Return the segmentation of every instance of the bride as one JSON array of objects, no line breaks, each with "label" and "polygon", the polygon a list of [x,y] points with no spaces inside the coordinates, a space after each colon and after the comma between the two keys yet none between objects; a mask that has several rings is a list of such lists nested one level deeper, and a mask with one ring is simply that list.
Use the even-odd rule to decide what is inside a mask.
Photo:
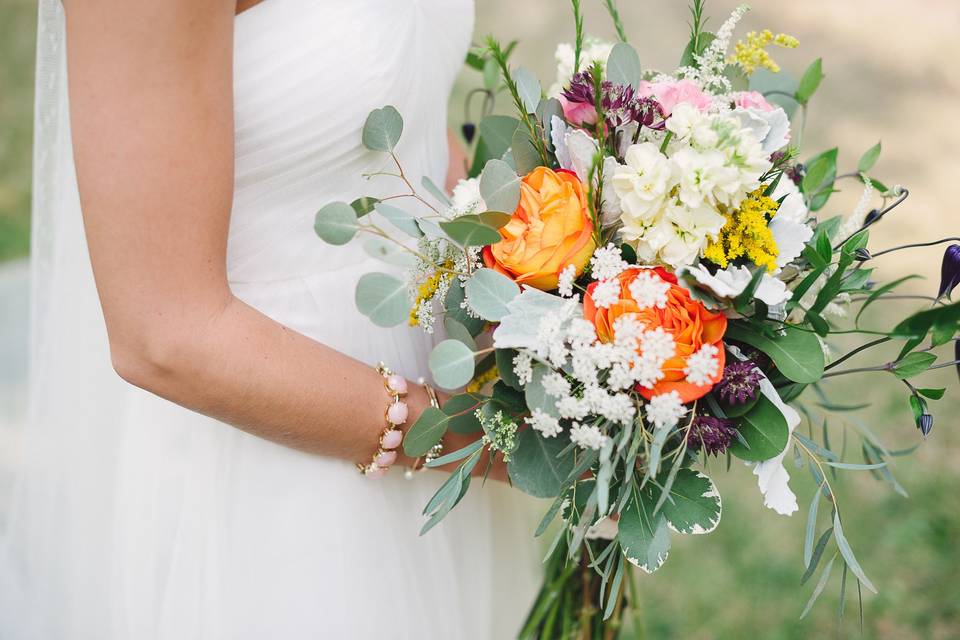
[{"label": "bride", "polygon": [[426,372],[427,339],[410,329],[379,330],[355,310],[352,294],[357,278],[374,267],[361,249],[325,245],[312,232],[313,213],[326,202],[396,192],[390,177],[360,178],[384,168],[384,157],[360,146],[360,130],[370,109],[393,103],[407,120],[399,152],[408,173],[443,181],[447,170],[446,99],[469,42],[473,0],[266,0],[236,4],[230,0],[41,0],[34,189],[34,287],[30,419],[23,432],[15,503],[0,519],[0,638],[18,639],[361,638],[505,638],[516,632],[533,591],[536,564],[520,513],[496,484],[472,495],[440,526],[419,538],[420,510],[443,478],[437,471],[404,478],[400,458],[386,477],[376,481],[356,471],[376,453],[389,400],[377,361],[409,378],[409,426],[430,402],[429,389],[413,381]]}]

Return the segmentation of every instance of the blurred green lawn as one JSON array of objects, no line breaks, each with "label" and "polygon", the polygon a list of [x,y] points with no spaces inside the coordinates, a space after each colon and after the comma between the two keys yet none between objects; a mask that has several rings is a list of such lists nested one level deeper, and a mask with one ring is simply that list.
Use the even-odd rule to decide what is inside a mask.
[{"label": "blurred green lawn", "polygon": [[[859,623],[855,582],[849,578],[844,619],[838,617],[840,562],[836,564],[827,590],[806,620],[797,621],[815,580],[799,587],[803,570],[801,556],[806,514],[814,486],[806,469],[796,469],[788,458],[787,465],[802,511],[787,519],[764,508],[752,473],[737,462],[727,474],[717,460],[714,475],[724,500],[724,515],[719,530],[705,537],[674,537],[674,549],[664,567],[654,576],[638,575],[642,604],[637,638],[768,638],[773,639],[858,637]],[[846,533],[864,569],[879,589],[879,596],[864,592],[864,638],[943,639],[960,637],[960,600],[956,583],[960,570],[960,477],[954,461],[960,446],[956,432],[958,410],[956,372],[951,369],[928,374],[922,386],[946,386],[955,398],[932,403],[936,419],[933,434],[914,455],[896,459],[895,474],[911,497],[903,498],[865,472],[839,472],[834,484],[843,514]],[[2,0],[0,10],[0,260],[26,255],[29,244],[29,198],[35,3],[28,0]],[[845,403],[872,402],[862,419],[890,449],[908,448],[921,440],[909,414],[902,385],[883,373],[842,378],[830,389],[833,401]],[[858,435],[839,417],[830,418],[831,441],[838,444],[847,430],[847,460],[860,461]],[[873,311],[874,326],[883,326],[909,309],[889,304]],[[458,97],[480,80],[466,71],[458,87]],[[869,364],[883,361],[880,356],[866,353],[853,362]],[[462,100],[453,99],[452,119],[462,118]],[[550,67],[546,48],[537,63],[541,69]],[[828,510],[822,503],[820,531]],[[590,8],[587,18],[598,19],[598,11]],[[535,45],[552,48],[552,44],[536,40]],[[843,66],[843,59],[833,58],[834,66]]]},{"label": "blurred green lawn", "polygon": [[29,248],[30,187],[30,155],[32,147],[32,121],[36,3],[29,0],[3,0],[0,4],[0,261],[26,255]]}]

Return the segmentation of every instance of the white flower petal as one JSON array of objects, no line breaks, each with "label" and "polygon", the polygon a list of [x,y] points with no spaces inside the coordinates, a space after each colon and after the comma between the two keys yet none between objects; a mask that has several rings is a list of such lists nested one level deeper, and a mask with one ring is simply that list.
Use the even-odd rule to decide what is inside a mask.
[{"label": "white flower petal", "polygon": [[[789,476],[783,464],[783,460],[789,448],[789,444],[782,452],[774,458],[757,463],[754,469],[754,473],[758,478],[758,483],[760,490],[764,497],[764,505],[782,515],[790,515],[799,509],[797,499],[788,484]],[[780,410],[786,420],[791,435],[802,419],[795,409],[783,402],[776,390],[765,376],[760,382],[760,392]]]}]

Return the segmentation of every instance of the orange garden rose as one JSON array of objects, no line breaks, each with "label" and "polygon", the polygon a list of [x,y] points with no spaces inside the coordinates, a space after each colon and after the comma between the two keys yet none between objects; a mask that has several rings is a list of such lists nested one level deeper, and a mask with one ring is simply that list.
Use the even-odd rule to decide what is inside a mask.
[{"label": "orange garden rose", "polygon": [[524,284],[543,290],[550,290],[557,287],[560,272],[572,263],[578,276],[582,272],[596,247],[593,236],[594,229],[587,207],[587,200],[582,183],[573,172],[561,170],[556,172],[546,167],[538,167],[522,179],[520,201],[510,220],[499,232],[504,240],[484,248],[483,257],[485,265],[506,275],[519,284]]},{"label": "orange garden rose", "polygon": [[[682,401],[687,403],[706,395],[722,377],[725,358],[722,340],[727,326],[727,319],[723,314],[710,312],[699,302],[692,299],[688,291],[678,284],[675,276],[658,267],[652,271],[671,285],[667,293],[667,303],[665,308],[649,307],[641,310],[630,294],[630,285],[643,270],[638,268],[626,269],[618,278],[620,285],[619,300],[606,309],[596,307],[591,294],[597,283],[590,284],[584,299],[584,316],[595,325],[598,337],[603,342],[611,342],[614,338],[613,326],[618,317],[625,314],[636,314],[637,319],[649,330],[659,327],[673,336],[676,347],[676,355],[665,363],[663,369],[665,377],[652,388],[637,388],[641,395],[648,399],[656,395],[676,390]],[[719,365],[711,384],[700,386],[687,382],[684,370],[688,358],[699,350],[703,344],[711,344],[718,348]]]}]

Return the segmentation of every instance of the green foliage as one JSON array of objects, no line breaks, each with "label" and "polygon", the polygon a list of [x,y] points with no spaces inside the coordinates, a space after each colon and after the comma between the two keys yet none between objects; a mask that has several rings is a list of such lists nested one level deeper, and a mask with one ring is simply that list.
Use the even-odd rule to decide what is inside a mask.
[{"label": "green foliage", "polygon": [[629,85],[637,89],[642,79],[642,71],[639,56],[634,48],[624,42],[620,42],[613,47],[607,61],[606,70],[606,79],[616,84]]},{"label": "green foliage", "polygon": [[457,217],[453,220],[439,223],[439,225],[450,238],[463,247],[489,245],[500,241],[501,237],[496,227],[489,225],[479,215],[470,214]]},{"label": "green foliage", "polygon": [[353,239],[359,229],[356,213],[352,207],[342,202],[333,202],[322,207],[315,216],[314,230],[319,237],[326,242],[333,245],[344,245]]},{"label": "green foliage", "polygon": [[795,95],[797,102],[805,106],[818,88],[823,78],[822,65],[822,59],[818,58],[812,63],[808,67],[801,78]]},{"label": "green foliage", "polygon": [[439,343],[431,352],[429,359],[429,368],[437,385],[445,389],[455,389],[465,385],[473,378],[475,367],[474,353],[471,349],[458,340],[448,339]]},{"label": "green foliage", "polygon": [[398,207],[386,203],[380,202],[375,205],[376,212],[389,222],[396,228],[406,234],[414,238],[419,238],[423,236],[423,232],[418,224],[418,220],[416,216]]},{"label": "green foliage", "polygon": [[516,209],[520,198],[520,180],[515,170],[502,160],[492,159],[487,162],[483,170],[480,180],[480,192],[488,208],[495,211],[512,212]]},{"label": "green foliage", "polygon": [[546,438],[534,429],[527,429],[520,433],[517,449],[513,452],[508,467],[508,473],[511,481],[515,487],[532,496],[543,498],[557,497],[567,477],[574,468],[573,456],[557,456],[570,442],[562,436]]},{"label": "green foliage", "polygon": [[507,303],[520,294],[520,289],[515,283],[505,276],[494,270],[485,268],[476,271],[465,284],[465,290],[467,302],[472,310],[483,319],[490,321],[498,321],[508,313]]},{"label": "green foliage", "polygon": [[810,383],[818,381],[823,376],[824,366],[823,351],[815,334],[788,326],[783,328],[783,335],[767,336],[740,322],[733,322],[728,325],[726,338],[745,343],[763,352],[771,358],[781,374],[790,380],[800,383]]},{"label": "green foliage", "polygon": [[403,119],[395,107],[389,105],[382,108],[371,111],[366,120],[362,132],[362,142],[365,147],[373,151],[392,152],[400,138],[403,130]]},{"label": "green foliage", "polygon": [[355,293],[355,303],[359,311],[368,317],[377,325],[381,327],[390,327],[398,325],[407,320],[411,304],[406,283],[388,274],[374,272],[363,275],[358,282]]},{"label": "green foliage", "polygon": [[407,456],[416,458],[424,455],[441,440],[447,430],[450,419],[442,410],[432,407],[428,407],[421,414],[416,421],[410,428],[403,440],[403,450]]},{"label": "green foliage", "polygon": [[866,173],[870,171],[876,163],[881,152],[881,142],[877,142],[874,146],[867,150],[861,157],[858,162],[857,173]]},{"label": "green foliage", "polygon": [[739,438],[732,443],[729,449],[731,453],[741,459],[749,461],[761,461],[773,458],[780,454],[786,447],[789,439],[789,432],[787,423],[781,411],[766,397],[761,397],[750,411],[745,414],[738,422],[738,427]]}]

